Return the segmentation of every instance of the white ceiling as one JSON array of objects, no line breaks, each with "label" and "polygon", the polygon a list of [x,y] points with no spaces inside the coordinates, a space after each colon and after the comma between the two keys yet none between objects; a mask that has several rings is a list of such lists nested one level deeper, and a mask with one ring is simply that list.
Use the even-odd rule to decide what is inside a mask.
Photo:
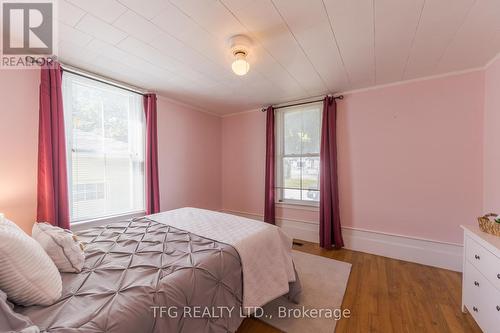
[{"label": "white ceiling", "polygon": [[[59,56],[62,62],[118,80],[141,87],[218,114],[228,114],[267,105],[334,92],[344,91],[482,66],[500,51],[500,0],[145,0],[59,0]],[[248,35],[254,41],[249,56],[251,67],[249,74],[243,77],[235,76],[231,70],[232,58],[227,41],[230,36],[241,33]]]}]

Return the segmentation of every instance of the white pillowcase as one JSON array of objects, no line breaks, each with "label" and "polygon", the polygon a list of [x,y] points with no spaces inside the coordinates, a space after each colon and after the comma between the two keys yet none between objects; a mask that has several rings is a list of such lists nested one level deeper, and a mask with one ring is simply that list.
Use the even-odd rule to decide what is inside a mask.
[{"label": "white pillowcase", "polygon": [[56,266],[38,242],[28,235],[15,224],[5,219],[0,224],[0,289],[4,291],[7,295],[8,299],[20,305],[28,306],[33,305],[51,305],[61,297],[62,287],[62,280]]},{"label": "white pillowcase", "polygon": [[82,244],[77,239],[70,231],[45,223],[35,223],[32,230],[32,236],[42,246],[54,263],[60,272],[81,272],[83,267],[85,258]]}]

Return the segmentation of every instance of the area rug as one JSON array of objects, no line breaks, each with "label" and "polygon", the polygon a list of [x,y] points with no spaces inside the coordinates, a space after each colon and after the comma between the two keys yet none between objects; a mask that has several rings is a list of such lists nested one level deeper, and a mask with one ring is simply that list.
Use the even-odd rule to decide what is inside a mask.
[{"label": "area rug", "polygon": [[264,315],[259,319],[282,331],[289,333],[301,332],[330,333],[334,332],[337,320],[335,318],[339,319],[342,302],[345,292],[351,268],[351,264],[319,256],[308,254],[293,250],[294,261],[302,286],[302,293],[298,304],[291,303],[285,297],[281,297],[268,304],[264,308]]}]

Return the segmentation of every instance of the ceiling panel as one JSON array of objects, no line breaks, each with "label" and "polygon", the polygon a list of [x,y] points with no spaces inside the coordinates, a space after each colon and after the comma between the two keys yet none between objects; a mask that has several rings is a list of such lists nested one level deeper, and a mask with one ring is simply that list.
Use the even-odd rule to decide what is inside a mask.
[{"label": "ceiling panel", "polygon": [[60,40],[58,44],[59,52],[59,57],[65,61],[69,61],[71,64],[86,63],[90,63],[100,54],[88,48],[83,48],[76,44],[71,41],[65,40]]},{"label": "ceiling panel", "polygon": [[[480,67],[500,51],[500,1],[496,0],[191,0],[150,0],[146,3],[141,0],[59,0],[59,56],[62,62],[157,92],[218,114],[224,114],[334,92],[338,92],[454,71]],[[231,70],[232,56],[228,41],[231,36],[242,33],[248,35],[253,42],[249,50],[250,73],[242,77],[234,75]]]},{"label": "ceiling panel", "polygon": [[88,34],[94,37],[112,44],[116,44],[120,41],[127,37],[126,33],[109,24],[90,14],[86,14],[78,23],[75,28]]},{"label": "ceiling panel", "polygon": [[87,49],[99,55],[99,57],[105,56],[107,58],[116,59],[119,65],[126,65],[120,68],[126,73],[128,69],[132,68],[138,71],[142,71],[147,74],[149,78],[153,77],[158,79],[169,78],[173,78],[172,73],[168,71],[150,63],[145,60],[135,56],[113,45],[98,40],[94,40],[88,45]]},{"label": "ceiling panel", "polygon": [[174,4],[181,11],[191,18],[200,26],[215,36],[223,41],[227,41],[230,36],[241,33],[245,33],[245,29],[236,18],[231,15],[224,7],[221,2],[212,0],[199,1],[197,0],[171,0],[170,2]]},{"label": "ceiling panel", "polygon": [[[138,76],[143,72],[142,69],[138,69],[126,63],[116,59],[109,57],[105,55],[100,55],[94,60],[90,69],[97,73],[104,73],[108,76],[120,81],[126,82],[131,80]],[[137,81],[137,86],[145,89],[152,88],[151,82],[155,82],[161,84],[165,84],[165,82],[158,82],[156,78],[149,76],[148,78],[144,75],[142,75],[141,79]]]},{"label": "ceiling panel", "polygon": [[58,36],[60,41],[65,41],[70,42],[74,45],[78,47],[85,47],[93,38],[92,36],[79,30],[72,27],[61,22],[58,27]]},{"label": "ceiling panel", "polygon": [[158,13],[151,21],[153,23],[161,29],[182,40],[190,31],[199,29],[198,28],[195,23],[186,15],[173,5],[169,3],[166,3],[166,8]]},{"label": "ceiling panel", "polygon": [[117,45],[121,49],[128,53],[138,57],[154,65],[159,68],[166,70],[171,74],[178,74],[182,72],[181,64],[173,59],[169,58],[159,51],[153,47],[133,37],[129,36]]},{"label": "ceiling panel", "polygon": [[74,5],[92,14],[109,23],[113,22],[127,10],[127,7],[124,6],[117,1],[113,0],[67,0]]},{"label": "ceiling panel", "polygon": [[186,44],[171,36],[165,33],[162,33],[150,44],[155,46],[160,51],[166,55],[191,66],[194,69],[211,77],[215,80],[223,82],[225,81],[234,79],[234,76],[226,66],[219,65],[205,57],[202,53],[197,52]]},{"label": "ceiling panel", "polygon": [[422,76],[427,76],[432,75],[439,61],[458,30],[467,16],[475,0],[454,0],[452,7],[447,1],[439,0],[426,0],[419,26],[417,31],[408,63],[406,67],[404,79],[413,79]]},{"label": "ceiling panel", "polygon": [[[382,84],[402,80],[404,75],[404,71],[409,58],[412,45],[419,23],[424,4],[424,0],[408,0],[404,1],[384,0],[378,0],[374,2],[375,4],[374,12],[375,36],[375,53],[376,67],[375,76],[376,84]],[[400,27],[395,30],[394,27]]]},{"label": "ceiling panel", "polygon": [[337,42],[330,26],[330,22],[326,13],[322,0],[304,1],[273,0],[274,4],[293,34],[305,54],[317,70],[319,75],[330,91],[340,91],[350,89],[349,80],[339,52]]},{"label": "ceiling panel", "polygon": [[496,0],[477,0],[463,23],[449,45],[439,63],[435,72],[441,73],[482,66],[498,52],[500,47],[499,43],[500,21],[500,1]]},{"label": "ceiling panel", "polygon": [[86,12],[74,5],[64,0],[60,0],[58,3],[58,12],[59,16],[58,17],[60,21],[70,26],[75,26],[78,21],[83,17]]},{"label": "ceiling panel", "polygon": [[168,2],[165,0],[147,0],[147,6],[144,0],[119,0],[121,4],[122,4],[145,18],[145,19],[150,20],[155,17],[158,13],[168,7]]},{"label": "ceiling panel", "polygon": [[144,42],[149,43],[153,41],[161,35],[161,31],[154,24],[130,10],[128,10],[116,20],[113,24],[114,26],[127,34],[136,38]]},{"label": "ceiling panel", "polygon": [[158,14],[152,21],[154,23],[167,33],[191,48],[195,52],[202,54],[207,58],[217,63],[224,64],[226,55],[223,51],[226,49],[211,35],[197,24],[191,18],[171,4],[167,9]]},{"label": "ceiling panel", "polygon": [[375,84],[375,65],[374,42],[373,1],[363,0],[351,0],[347,1],[331,0],[324,0],[325,5],[347,70],[352,85],[357,88],[369,86]]}]

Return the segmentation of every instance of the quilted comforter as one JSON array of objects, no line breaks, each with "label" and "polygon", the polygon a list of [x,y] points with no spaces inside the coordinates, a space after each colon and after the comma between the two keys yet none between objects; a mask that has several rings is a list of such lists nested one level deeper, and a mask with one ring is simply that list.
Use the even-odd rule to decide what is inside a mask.
[{"label": "quilted comforter", "polygon": [[83,271],[79,274],[63,273],[63,295],[59,301],[48,307],[17,307],[16,311],[30,318],[42,331],[53,332],[114,332],[118,333],[157,332],[235,332],[243,319],[239,314],[242,303],[242,271],[240,257],[233,247],[183,230],[147,219],[137,219],[88,230],[77,234],[85,244],[86,261]]}]

